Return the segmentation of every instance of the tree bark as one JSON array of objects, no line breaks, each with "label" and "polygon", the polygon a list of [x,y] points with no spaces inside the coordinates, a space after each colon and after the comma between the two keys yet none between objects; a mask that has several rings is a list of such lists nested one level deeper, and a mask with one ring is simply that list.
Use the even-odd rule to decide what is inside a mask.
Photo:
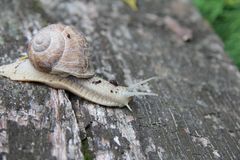
[{"label": "tree bark", "polygon": [[[138,11],[133,11],[124,3],[120,0],[70,1],[56,0],[52,1],[42,0],[0,0],[0,66],[14,61],[24,53],[28,42],[39,29],[51,23],[62,23],[72,25],[85,34],[90,43],[91,59],[98,75],[108,80],[116,80],[122,85],[129,85],[152,76],[160,76],[158,80],[142,87],[153,92],[158,93],[159,97],[135,97],[130,104],[134,112],[130,112],[125,108],[111,108],[94,104],[63,90],[54,89],[38,83],[28,83],[16,82],[0,77],[0,147],[1,159],[99,159],[149,159],[153,160],[202,159],[239,159],[240,155],[240,112],[239,108],[240,102],[240,74],[224,52],[223,45],[221,41],[188,0],[138,0]],[[186,42],[182,36],[187,33],[192,41]],[[176,23],[167,23],[166,18],[170,18]]]}]

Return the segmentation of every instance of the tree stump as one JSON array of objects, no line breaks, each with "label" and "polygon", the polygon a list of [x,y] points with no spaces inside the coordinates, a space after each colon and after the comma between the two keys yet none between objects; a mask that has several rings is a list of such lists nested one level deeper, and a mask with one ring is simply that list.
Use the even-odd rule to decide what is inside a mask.
[{"label": "tree stump", "polygon": [[[96,70],[96,74],[108,80],[118,81],[122,85],[128,85],[152,76],[160,76],[159,80],[143,86],[147,90],[158,93],[159,97],[135,97],[130,104],[134,112],[129,111],[125,108],[110,108],[91,103],[66,91],[54,89],[38,83],[28,83],[16,82],[0,77],[0,145],[1,159],[16,159],[20,160],[33,159],[95,159],[99,160],[106,159],[172,160],[183,159],[240,159],[240,131],[240,89],[240,74],[224,52],[222,42],[211,29],[190,2],[186,0],[138,0],[138,11],[132,11],[122,0],[70,1],[56,0],[52,1],[40,0],[0,0],[0,65],[11,63],[24,54],[27,44],[35,33],[41,28],[52,23],[62,23],[72,25],[84,33],[90,43],[91,59]],[[190,35],[191,41],[186,42],[185,30]],[[172,21],[168,21],[170,16]]]}]

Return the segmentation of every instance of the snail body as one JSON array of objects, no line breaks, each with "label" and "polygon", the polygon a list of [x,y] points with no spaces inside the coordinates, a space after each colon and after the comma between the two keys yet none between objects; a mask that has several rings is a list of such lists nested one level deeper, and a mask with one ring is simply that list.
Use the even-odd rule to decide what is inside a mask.
[{"label": "snail body", "polygon": [[[156,78],[153,77],[127,87],[115,85],[101,78],[94,75],[94,73],[89,65],[88,57],[85,53],[87,49],[87,42],[83,35],[79,33],[72,28],[64,25],[56,24],[58,25],[51,25],[41,30],[32,40],[29,45],[28,50],[29,59],[19,60],[11,64],[0,66],[0,75],[16,81],[26,81],[43,83],[54,88],[65,89],[81,97],[98,104],[106,106],[127,107],[130,111],[131,109],[128,104],[133,96],[144,95],[158,95],[154,93],[142,92],[134,91],[141,87],[143,83],[145,83]],[[65,42],[66,48],[62,49],[61,43],[70,34],[73,40],[68,40],[72,43]],[[46,38],[49,35],[53,35],[50,39]],[[55,49],[50,47],[58,47]],[[48,42],[52,42],[49,45]],[[72,50],[70,46],[73,46]]]},{"label": "snail body", "polygon": [[24,60],[19,60],[11,64],[0,66],[0,76],[3,76],[15,81],[19,81],[36,82],[43,83],[54,88],[63,89],[67,90],[79,96],[92,102],[106,106],[111,106],[122,107],[127,106],[130,111],[131,109],[128,104],[133,96],[144,95],[157,95],[154,93],[140,92],[132,91],[139,88],[142,84],[147,82],[155,78],[155,77],[148,79],[132,85],[128,87],[120,86],[116,86],[109,82],[99,77],[95,76],[94,77],[81,79],[76,77],[64,77],[39,71],[30,63],[29,59]]}]

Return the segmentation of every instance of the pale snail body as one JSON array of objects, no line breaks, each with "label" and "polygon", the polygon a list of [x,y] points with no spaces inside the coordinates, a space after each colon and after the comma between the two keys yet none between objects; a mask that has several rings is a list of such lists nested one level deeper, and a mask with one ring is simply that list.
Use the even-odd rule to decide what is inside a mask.
[{"label": "pale snail body", "polygon": [[[93,75],[88,67],[88,65],[85,65],[85,70],[77,70],[75,66],[73,72],[66,71],[72,68],[70,67],[66,69],[64,67],[56,70],[55,68],[51,69],[39,69],[38,64],[43,65],[45,60],[40,58],[41,62],[37,61],[37,63],[35,63],[36,58],[31,57],[31,43],[30,48],[29,54],[31,59],[19,60],[11,64],[0,66],[0,75],[17,81],[25,81],[38,82],[43,83],[55,88],[64,89],[69,91],[79,96],[95,103],[100,104],[106,106],[111,106],[122,107],[127,106],[130,111],[131,109],[128,104],[133,96],[144,95],[157,95],[153,93],[141,92],[133,91],[141,87],[142,84],[147,82],[156,78],[154,77],[148,79],[132,85],[128,87],[121,86],[117,86],[103,79]],[[80,46],[80,53],[76,52],[73,54],[78,54],[81,58],[85,58],[84,61],[88,61],[87,57],[83,53]],[[47,67],[54,67],[58,65],[55,61],[53,66],[49,65],[49,61],[47,59]],[[61,63],[65,61],[62,59]],[[39,56],[41,57],[41,52]]]}]

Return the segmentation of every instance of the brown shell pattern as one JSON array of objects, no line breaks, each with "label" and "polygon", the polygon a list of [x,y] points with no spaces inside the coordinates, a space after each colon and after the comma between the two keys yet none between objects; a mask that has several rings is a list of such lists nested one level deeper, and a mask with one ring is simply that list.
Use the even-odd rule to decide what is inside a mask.
[{"label": "brown shell pattern", "polygon": [[81,78],[88,78],[93,76],[94,74],[92,67],[89,64],[88,55],[88,45],[86,40],[83,34],[77,31],[74,28],[60,24],[52,24],[40,30],[33,38],[29,44],[28,49],[29,58],[34,67],[40,71],[47,72],[53,74],[58,74],[61,76],[66,76],[70,75],[75,76]]}]

